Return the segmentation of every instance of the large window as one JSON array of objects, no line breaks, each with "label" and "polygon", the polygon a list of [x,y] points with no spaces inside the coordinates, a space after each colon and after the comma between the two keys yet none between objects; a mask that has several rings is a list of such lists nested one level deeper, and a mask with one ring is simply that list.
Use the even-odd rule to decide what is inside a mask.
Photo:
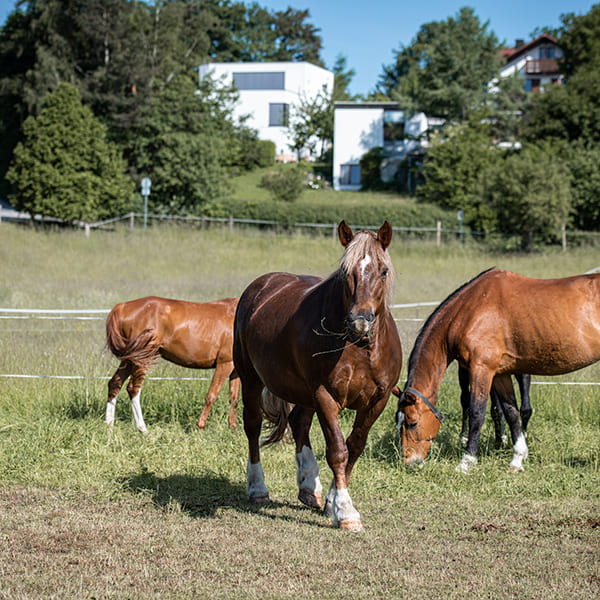
[{"label": "large window", "polygon": [[405,127],[405,116],[404,111],[394,110],[386,110],[384,113],[384,143],[392,143],[401,141],[404,139]]},{"label": "large window", "polygon": [[233,82],[239,90],[283,90],[285,83],[285,72],[233,72]]},{"label": "large window", "polygon": [[288,104],[282,103],[269,103],[269,126],[288,126],[289,120],[289,108]]},{"label": "large window", "polygon": [[340,182],[341,185],[360,185],[360,165],[346,164],[341,165]]}]

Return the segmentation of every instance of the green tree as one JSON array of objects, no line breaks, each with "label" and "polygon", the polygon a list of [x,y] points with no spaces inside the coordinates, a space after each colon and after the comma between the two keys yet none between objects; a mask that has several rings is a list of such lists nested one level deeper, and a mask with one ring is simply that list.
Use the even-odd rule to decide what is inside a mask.
[{"label": "green tree", "polygon": [[595,4],[587,14],[578,16],[573,13],[568,13],[561,16],[563,24],[558,33],[558,44],[562,51],[564,59],[559,64],[568,79],[582,67],[587,71],[599,68],[600,62],[600,4]]},{"label": "green tree", "polygon": [[137,143],[132,152],[132,159],[139,174],[150,176],[153,182],[150,206],[152,210],[173,214],[201,214],[211,210],[226,191],[229,169],[240,162],[244,146],[239,140],[243,137],[238,126],[232,120],[233,104],[238,96],[235,88],[217,85],[209,78],[204,78],[198,89],[194,78],[180,74],[154,98],[144,113],[144,123],[137,133]]},{"label": "green tree", "polygon": [[299,103],[292,107],[292,116],[289,127],[290,146],[297,154],[299,160],[304,149],[313,155],[320,140],[321,146],[320,152],[322,156],[325,151],[331,144],[333,140],[333,105],[330,91],[325,87],[313,98],[308,98],[304,95],[300,96]]},{"label": "green tree", "polygon": [[13,186],[14,192],[9,198],[16,209],[28,212],[33,216],[38,214],[70,221],[92,221],[121,214],[130,208],[133,194],[133,183],[124,173],[124,163],[115,144],[106,141],[106,129],[93,115],[90,109],[82,104],[80,94],[74,86],[61,82],[55,91],[47,96],[38,117],[29,116],[24,124],[24,139],[16,147],[13,161],[7,173],[7,179]]},{"label": "green tree", "polygon": [[570,173],[568,169],[548,145],[530,145],[520,152],[509,155],[504,161],[499,161],[487,167],[480,180],[480,195],[484,203],[490,206],[497,216],[497,229],[505,233],[510,234],[516,233],[520,235],[522,249],[528,251],[532,249],[535,242],[546,243],[556,241],[560,235],[561,227],[568,224],[571,207]]},{"label": "green tree", "polygon": [[499,75],[500,61],[500,48],[496,35],[487,31],[488,23],[481,24],[471,8],[463,7],[456,16],[440,22],[433,22],[422,25],[411,45],[397,50],[395,63],[385,68],[377,87],[379,92],[397,101],[407,110],[424,112],[428,115],[441,117],[451,120],[465,121],[475,111],[480,109],[489,82]]},{"label": "green tree", "polygon": [[332,101],[351,101],[357,99],[349,91],[350,84],[355,75],[355,70],[347,67],[347,61],[346,57],[342,55],[338,55],[334,64],[331,70],[334,74],[334,84],[332,94]]},{"label": "green tree", "polygon": [[443,207],[462,210],[465,224],[475,231],[493,231],[495,226],[496,217],[488,204],[483,203],[479,194],[478,181],[482,172],[490,166],[502,159],[502,153],[493,147],[490,132],[487,125],[477,120],[475,122],[450,126],[432,137],[432,143],[425,160],[423,172],[425,183],[417,188],[417,195],[421,200],[434,203]]}]

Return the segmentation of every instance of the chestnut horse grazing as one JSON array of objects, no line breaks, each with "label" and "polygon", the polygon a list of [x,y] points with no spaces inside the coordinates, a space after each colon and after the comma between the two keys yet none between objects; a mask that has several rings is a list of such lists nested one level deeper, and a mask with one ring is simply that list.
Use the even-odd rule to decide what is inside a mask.
[{"label": "chestnut horse grazing", "polygon": [[407,382],[398,403],[397,417],[404,461],[408,464],[423,461],[440,426],[439,411],[435,408],[440,382],[449,364],[455,360],[468,371],[470,393],[468,442],[459,468],[465,473],[475,462],[487,401],[492,385],[497,393],[513,439],[513,457],[508,470],[519,471],[529,452],[520,423],[510,373],[549,375],[565,374],[600,360],[600,274],[589,274],[557,279],[538,280],[501,270],[492,269],[482,273],[455,291],[439,305],[426,321],[417,338],[409,359]]},{"label": "chestnut horse grazing", "polygon": [[211,409],[226,379],[230,378],[229,389],[230,404],[229,425],[236,428],[236,413],[240,383],[234,370],[232,353],[233,337],[233,324],[238,298],[229,298],[207,303],[200,303],[154,297],[147,297],[117,304],[109,313],[106,323],[107,347],[122,362],[108,384],[108,400],[106,412],[106,424],[114,425],[116,398],[125,381],[130,377],[127,388],[137,428],[143,433],[147,433],[140,405],[140,388],[150,366],[159,357],[184,367],[198,369],[215,369],[197,426],[203,429]]},{"label": "chestnut horse grazing", "polygon": [[[264,444],[272,443],[281,438],[288,421],[295,441],[299,499],[308,506],[321,508],[322,500],[318,466],[308,437],[313,415],[317,414],[326,442],[326,458],[334,476],[322,510],[342,529],[360,530],[362,525],[348,492],[348,485],[353,466],[363,450],[370,429],[383,410],[400,373],[402,356],[397,329],[388,307],[392,298],[394,275],[392,263],[387,251],[393,230],[387,220],[377,233],[361,231],[354,234],[343,220],[338,227],[339,240],[345,249],[337,271],[324,280],[318,277],[279,273],[266,274],[253,281],[242,294],[236,314],[233,352],[235,368],[241,379],[244,427],[248,440],[247,489],[250,502],[261,504],[270,502],[260,461],[259,440],[263,415],[278,424]],[[339,414],[345,408],[357,411],[352,430],[345,442],[339,423]],[[294,406],[288,416],[287,402]],[[278,401],[280,409],[272,409]]]}]

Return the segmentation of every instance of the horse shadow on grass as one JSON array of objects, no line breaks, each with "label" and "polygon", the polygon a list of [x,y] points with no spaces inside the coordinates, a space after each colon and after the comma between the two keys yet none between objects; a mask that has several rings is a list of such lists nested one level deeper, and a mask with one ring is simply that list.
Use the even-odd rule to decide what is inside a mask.
[{"label": "horse shadow on grass", "polygon": [[323,526],[330,521],[325,519],[322,524],[313,518],[315,511],[299,503],[274,501],[267,505],[258,506],[248,503],[245,484],[233,483],[222,475],[212,474],[197,476],[179,474],[160,477],[149,471],[143,471],[138,474],[133,474],[120,479],[125,490],[133,494],[141,494],[151,498],[154,505],[162,510],[179,510],[194,518],[202,519],[214,517],[220,509],[232,509],[244,514],[260,514],[273,520],[291,520],[315,526]]}]

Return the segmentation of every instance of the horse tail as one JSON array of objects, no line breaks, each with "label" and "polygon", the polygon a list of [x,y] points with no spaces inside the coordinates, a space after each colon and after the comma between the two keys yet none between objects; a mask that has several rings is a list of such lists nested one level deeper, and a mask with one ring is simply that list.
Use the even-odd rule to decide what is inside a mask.
[{"label": "horse tail", "polygon": [[264,387],[262,391],[261,402],[263,415],[267,419],[268,423],[267,427],[270,432],[268,436],[261,441],[261,446],[267,446],[279,442],[284,436],[288,427],[288,418],[292,408],[290,404],[272,393],[268,388]]},{"label": "horse tail", "polygon": [[148,368],[151,364],[159,355],[159,348],[154,333],[151,329],[146,329],[142,331],[136,336],[129,338],[123,334],[120,327],[121,323],[118,307],[114,307],[108,315],[106,323],[106,346],[111,352],[116,357],[122,361],[129,361],[144,368]]}]

